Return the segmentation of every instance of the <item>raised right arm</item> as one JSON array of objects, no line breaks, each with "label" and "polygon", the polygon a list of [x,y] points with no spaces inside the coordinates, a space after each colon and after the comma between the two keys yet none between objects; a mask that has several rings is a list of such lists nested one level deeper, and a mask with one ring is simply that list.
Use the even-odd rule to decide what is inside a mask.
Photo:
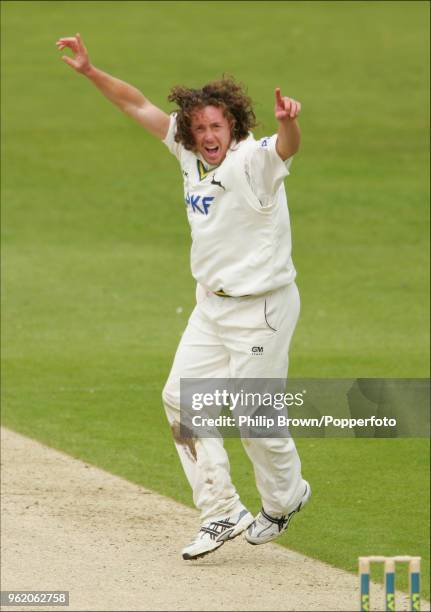
[{"label": "raised right arm", "polygon": [[61,58],[77,72],[86,76],[108,99],[125,113],[133,118],[152,134],[162,140],[166,137],[170,120],[169,115],[153,104],[136,88],[94,67],[90,62],[87,50],[78,33],[75,37],[60,38],[57,42],[57,48],[61,50],[67,47],[71,49],[74,54],[73,58],[65,55]]}]

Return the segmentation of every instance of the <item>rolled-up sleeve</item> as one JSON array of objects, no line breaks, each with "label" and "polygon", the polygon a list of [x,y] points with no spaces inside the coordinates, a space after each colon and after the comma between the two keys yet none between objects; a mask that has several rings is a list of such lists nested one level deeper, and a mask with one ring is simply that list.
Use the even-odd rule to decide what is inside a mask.
[{"label": "rolled-up sleeve", "polygon": [[250,150],[246,164],[251,187],[263,207],[271,204],[284,179],[289,175],[293,156],[284,161],[279,156],[276,149],[277,133],[270,137],[266,137],[256,142]]},{"label": "rolled-up sleeve", "polygon": [[167,147],[170,152],[179,160],[181,155],[182,145],[175,141],[175,136],[177,129],[176,113],[172,113],[170,117],[170,122],[168,130],[166,137],[162,141]]}]

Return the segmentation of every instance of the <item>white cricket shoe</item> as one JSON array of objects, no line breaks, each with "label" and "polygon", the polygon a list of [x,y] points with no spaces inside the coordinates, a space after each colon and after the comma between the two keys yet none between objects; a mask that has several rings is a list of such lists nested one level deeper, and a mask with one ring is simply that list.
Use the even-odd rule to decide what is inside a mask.
[{"label": "white cricket shoe", "polygon": [[305,490],[302,498],[297,508],[286,515],[279,517],[273,517],[267,514],[263,507],[254,521],[250,526],[245,534],[245,538],[250,544],[255,545],[263,544],[275,539],[280,536],[283,532],[287,530],[290,521],[295,513],[299,512],[311,497],[311,488],[308,482],[304,480],[305,484]]},{"label": "white cricket shoe", "polygon": [[245,530],[254,520],[253,516],[244,506],[242,510],[233,514],[209,521],[203,524],[195,539],[187,546],[182,551],[182,556],[184,560],[196,559],[204,556],[223,545],[225,541],[233,539]]}]

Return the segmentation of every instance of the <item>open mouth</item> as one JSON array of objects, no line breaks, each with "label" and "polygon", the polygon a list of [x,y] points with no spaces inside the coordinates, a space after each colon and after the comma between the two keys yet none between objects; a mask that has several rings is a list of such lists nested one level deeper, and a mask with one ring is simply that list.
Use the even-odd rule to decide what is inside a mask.
[{"label": "open mouth", "polygon": [[204,148],[207,155],[213,157],[214,157],[218,154],[219,150],[219,148],[218,146],[214,146],[210,147],[205,146]]}]

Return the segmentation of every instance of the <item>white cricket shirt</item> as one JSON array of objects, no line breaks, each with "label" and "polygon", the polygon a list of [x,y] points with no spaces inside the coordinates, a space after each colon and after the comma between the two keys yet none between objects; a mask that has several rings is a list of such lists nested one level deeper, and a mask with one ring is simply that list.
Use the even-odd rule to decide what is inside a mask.
[{"label": "white cricket shirt", "polygon": [[176,119],[173,113],[167,135],[163,142],[180,163],[184,180],[184,198],[192,235],[191,262],[192,273],[197,282],[212,291],[222,290],[230,296],[256,295],[268,292],[291,283],[296,274],[291,257],[291,234],[287,200],[283,180],[288,175],[292,157],[283,162],[276,151],[276,135],[256,141],[251,133],[246,140],[232,143],[222,163],[216,167],[210,167],[202,158],[175,141]]}]

